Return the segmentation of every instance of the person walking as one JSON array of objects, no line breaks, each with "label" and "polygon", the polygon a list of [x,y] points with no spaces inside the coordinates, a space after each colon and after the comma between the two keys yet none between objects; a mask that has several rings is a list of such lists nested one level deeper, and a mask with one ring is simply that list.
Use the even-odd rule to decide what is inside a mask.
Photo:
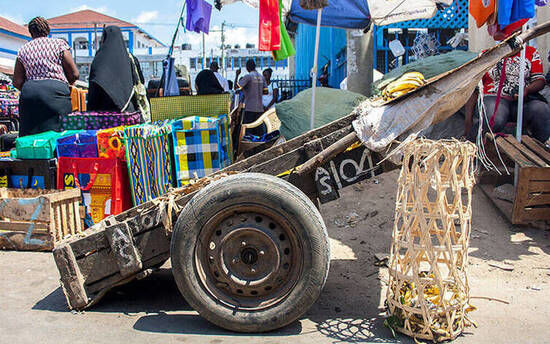
[{"label": "person walking", "polygon": [[69,45],[63,40],[55,38],[49,38],[50,28],[48,22],[43,17],[36,17],[29,22],[28,27],[32,40],[23,45],[18,53],[14,73],[14,86],[21,91],[19,108],[20,112],[20,120],[19,137],[35,134],[50,130],[60,130],[60,116],[69,114],[72,110],[69,86],[79,79],[79,72],[72,58]]},{"label": "person walking", "polygon": [[242,91],[244,95],[244,102],[245,104],[244,109],[243,124],[246,124],[254,122],[264,113],[264,107],[262,101],[262,97],[268,86],[263,76],[256,71],[256,65],[253,59],[249,59],[246,63],[246,67],[248,74],[239,79],[241,72],[240,68],[236,72],[236,78],[235,82],[238,86],[238,89]]}]

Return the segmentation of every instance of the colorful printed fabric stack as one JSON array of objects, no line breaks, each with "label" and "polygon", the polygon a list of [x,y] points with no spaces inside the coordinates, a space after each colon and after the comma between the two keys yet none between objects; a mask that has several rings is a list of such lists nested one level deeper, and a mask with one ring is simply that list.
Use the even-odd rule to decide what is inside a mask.
[{"label": "colorful printed fabric stack", "polygon": [[231,161],[229,139],[227,135],[227,116],[221,116],[217,118],[209,117],[200,117],[194,116],[175,121],[172,125],[173,130],[174,150],[177,180],[178,186],[187,185],[191,179],[201,178],[216,172],[230,165]]},{"label": "colorful printed fabric stack", "polygon": [[128,113],[111,113],[89,112],[74,112],[70,114],[60,117],[63,130],[96,130],[107,129],[120,126],[126,126],[137,125],[143,123],[142,115],[138,112]]},{"label": "colorful printed fabric stack", "polygon": [[145,124],[143,125],[129,127],[124,129],[124,138],[126,150],[126,154],[133,202],[135,206],[151,200],[163,195],[168,192],[173,185],[171,157],[171,143],[170,141],[172,129],[170,124],[157,125],[153,124]]},{"label": "colorful printed fabric stack", "polygon": [[124,142],[124,126],[120,126],[118,127],[102,130],[97,131],[97,143],[99,155],[100,158],[117,158],[124,161],[126,160],[126,152]]}]

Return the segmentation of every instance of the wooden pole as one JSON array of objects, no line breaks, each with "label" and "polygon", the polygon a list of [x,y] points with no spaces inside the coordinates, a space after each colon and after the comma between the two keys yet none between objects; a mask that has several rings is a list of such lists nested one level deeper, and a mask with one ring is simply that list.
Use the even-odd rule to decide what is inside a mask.
[{"label": "wooden pole", "polygon": [[355,132],[351,132],[333,144],[328,147],[312,158],[304,163],[303,165],[297,168],[296,173],[301,176],[306,175],[313,171],[318,167],[330,161],[339,154],[343,152],[347,149],[353,144],[359,141],[359,140]]}]

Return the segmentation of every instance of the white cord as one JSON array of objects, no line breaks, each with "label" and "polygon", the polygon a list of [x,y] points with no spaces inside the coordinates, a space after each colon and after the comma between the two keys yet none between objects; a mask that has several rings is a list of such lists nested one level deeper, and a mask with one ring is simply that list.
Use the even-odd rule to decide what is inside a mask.
[{"label": "white cord", "polygon": [[[479,125],[476,140],[476,144],[478,148],[478,154],[480,163],[488,170],[496,171],[499,175],[503,175],[496,166],[489,158],[486,153],[485,148],[483,134],[483,125],[486,120],[490,133],[495,137],[489,124],[489,118],[488,120],[486,109],[484,105],[482,92],[480,91],[478,95]],[[498,158],[505,170],[507,175],[511,175],[509,171],[503,160],[495,140],[493,140],[493,144],[495,148]],[[479,89],[482,91],[483,87],[480,81]],[[478,168],[476,164],[476,172]]]}]

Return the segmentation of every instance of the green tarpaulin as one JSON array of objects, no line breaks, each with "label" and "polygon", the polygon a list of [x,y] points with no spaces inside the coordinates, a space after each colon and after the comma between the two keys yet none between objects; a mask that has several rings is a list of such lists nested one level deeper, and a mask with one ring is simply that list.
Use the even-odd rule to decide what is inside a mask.
[{"label": "green tarpaulin", "polygon": [[[365,97],[359,94],[343,90],[320,87],[316,89],[316,97],[321,101],[317,102],[315,116],[315,129],[335,120],[350,114],[352,111]],[[281,133],[287,139],[291,139],[300,135],[310,130],[311,101],[312,89],[308,89],[301,92],[290,100],[276,104],[276,109],[277,115],[282,122]]]}]

